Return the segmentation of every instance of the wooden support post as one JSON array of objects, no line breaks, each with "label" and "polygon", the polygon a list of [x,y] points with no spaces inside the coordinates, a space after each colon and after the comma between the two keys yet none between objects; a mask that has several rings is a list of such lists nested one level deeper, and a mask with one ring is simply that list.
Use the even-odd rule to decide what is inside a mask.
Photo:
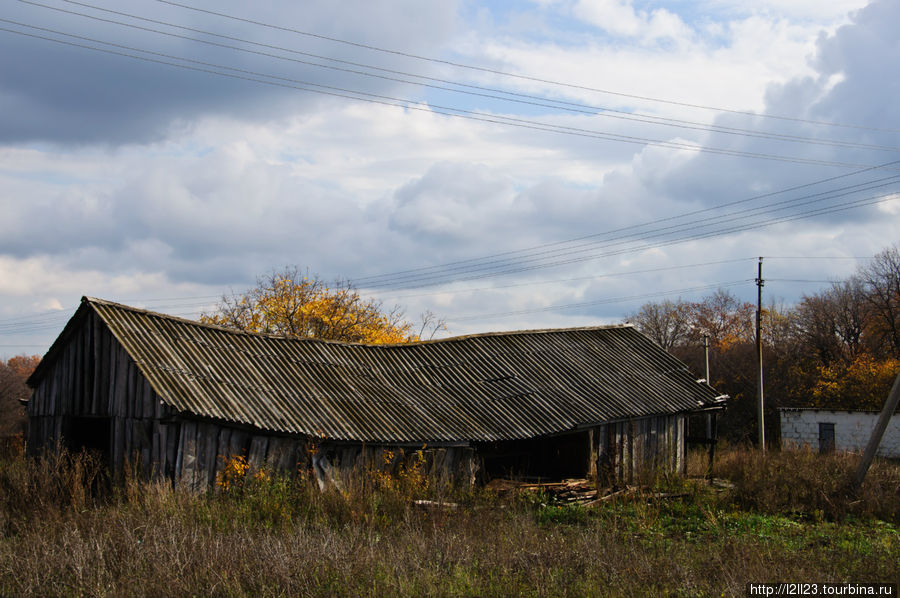
[{"label": "wooden support post", "polygon": [[876,453],[885,430],[900,401],[900,375],[899,373],[894,382],[891,390],[886,400],[878,420],[873,430],[868,444],[864,452],[857,470],[852,481],[852,489],[857,490],[861,487],[867,472]]}]

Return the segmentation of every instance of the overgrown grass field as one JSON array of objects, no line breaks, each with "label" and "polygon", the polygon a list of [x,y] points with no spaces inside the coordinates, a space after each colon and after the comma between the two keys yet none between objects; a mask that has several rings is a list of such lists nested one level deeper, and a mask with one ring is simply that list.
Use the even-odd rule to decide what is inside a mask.
[{"label": "overgrown grass field", "polygon": [[[0,460],[0,595],[35,596],[679,596],[744,596],[747,582],[779,581],[824,582],[900,581],[900,464],[876,461],[860,494],[849,494],[844,484],[856,464],[849,456],[802,453],[760,453],[736,447],[720,452],[714,475],[734,485],[721,489],[700,479],[662,478],[652,488],[624,493],[595,507],[555,504],[549,496],[534,493],[497,496],[485,490],[450,491],[433,487],[413,469],[394,477],[367,474],[345,489],[321,491],[310,481],[243,472],[217,491],[199,495],[131,477],[116,485],[109,484],[90,455],[51,455],[38,460],[25,459],[17,450],[7,450]],[[454,501],[455,509],[413,503],[416,498]]]}]

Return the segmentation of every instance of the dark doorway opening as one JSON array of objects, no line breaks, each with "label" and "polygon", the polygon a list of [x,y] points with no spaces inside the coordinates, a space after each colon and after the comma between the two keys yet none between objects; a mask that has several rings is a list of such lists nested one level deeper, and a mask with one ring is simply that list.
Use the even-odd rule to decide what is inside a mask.
[{"label": "dark doorway opening", "polygon": [[835,424],[831,423],[819,422],[819,452],[824,453],[833,452],[835,449]]},{"label": "dark doorway opening", "polygon": [[99,453],[103,460],[108,463],[110,451],[111,437],[111,419],[106,417],[72,417],[67,420],[63,436],[67,448],[72,451],[79,451],[83,449]]},{"label": "dark doorway opening", "polygon": [[514,479],[556,481],[568,478],[584,478],[588,476],[590,464],[590,436],[588,431],[570,434],[525,440],[494,443],[480,447],[478,451],[483,458],[484,472],[488,479],[499,478],[510,478]]}]

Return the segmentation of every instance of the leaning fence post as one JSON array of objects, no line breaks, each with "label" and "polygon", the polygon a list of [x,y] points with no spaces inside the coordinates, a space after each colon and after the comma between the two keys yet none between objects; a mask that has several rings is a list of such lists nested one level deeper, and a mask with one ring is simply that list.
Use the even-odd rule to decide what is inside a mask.
[{"label": "leaning fence post", "polygon": [[852,482],[852,487],[855,491],[860,488],[877,450],[883,435],[892,416],[895,411],[900,400],[900,373],[898,373],[871,436],[858,467]]}]

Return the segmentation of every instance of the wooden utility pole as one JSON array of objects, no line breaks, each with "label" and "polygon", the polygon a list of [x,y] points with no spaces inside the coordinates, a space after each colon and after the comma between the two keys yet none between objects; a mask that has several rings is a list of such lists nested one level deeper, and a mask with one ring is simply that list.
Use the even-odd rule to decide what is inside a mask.
[{"label": "wooden utility pole", "polygon": [[710,376],[709,357],[709,336],[706,332],[703,335],[704,346],[705,364],[705,377],[707,386],[711,386]]},{"label": "wooden utility pole", "polygon": [[764,285],[764,280],[762,277],[762,269],[763,257],[759,257],[758,268],[758,276],[755,281],[758,287],[758,303],[756,315],[756,336],[758,371],[758,413],[759,435],[759,447],[764,453],[766,449],[765,438],[764,413],[764,398],[763,373],[761,323],[762,303],[762,289]]},{"label": "wooden utility pole", "polygon": [[894,382],[889,395],[884,405],[878,420],[873,430],[868,444],[864,452],[852,482],[853,489],[858,489],[862,484],[869,467],[876,453],[884,433],[891,418],[900,402],[900,375],[899,373]]}]

